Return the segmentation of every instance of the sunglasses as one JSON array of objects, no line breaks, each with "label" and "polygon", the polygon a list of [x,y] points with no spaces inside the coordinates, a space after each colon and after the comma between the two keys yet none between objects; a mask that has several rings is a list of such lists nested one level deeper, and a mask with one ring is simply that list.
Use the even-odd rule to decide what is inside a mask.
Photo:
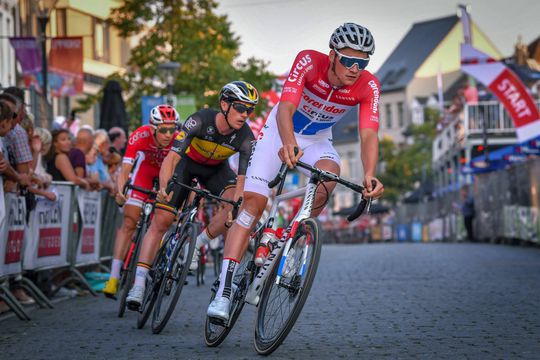
[{"label": "sunglasses", "polygon": [[369,57],[367,58],[363,58],[347,56],[342,54],[338,51],[334,50],[337,55],[339,59],[341,64],[348,69],[352,69],[352,68],[355,64],[357,65],[359,70],[362,70],[366,68],[369,62]]},{"label": "sunglasses", "polygon": [[176,130],[176,128],[174,127],[160,127],[156,130],[160,133],[163,134],[173,134]]},{"label": "sunglasses", "polygon": [[253,112],[255,108],[253,107],[247,106],[241,103],[232,103],[232,107],[238,112],[241,114],[242,114],[247,111],[247,115],[249,115]]}]

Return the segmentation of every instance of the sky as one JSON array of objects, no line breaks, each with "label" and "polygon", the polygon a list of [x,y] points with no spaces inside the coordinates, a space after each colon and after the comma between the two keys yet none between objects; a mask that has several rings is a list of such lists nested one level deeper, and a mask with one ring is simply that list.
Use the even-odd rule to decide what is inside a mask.
[{"label": "sky", "polygon": [[[355,22],[367,27],[374,34],[376,49],[368,68],[371,72],[376,72],[414,23],[448,16],[456,14],[459,2],[439,0],[237,0],[218,0],[218,13],[227,15],[234,33],[239,36],[242,43],[240,61],[253,56],[270,62],[269,69],[277,75],[288,71],[297,53],[305,48],[328,52],[328,41],[331,34],[336,27],[345,22]],[[469,5],[472,19],[494,44],[504,56],[511,56],[519,34],[527,45],[540,36],[540,0],[463,0],[463,4]]]}]

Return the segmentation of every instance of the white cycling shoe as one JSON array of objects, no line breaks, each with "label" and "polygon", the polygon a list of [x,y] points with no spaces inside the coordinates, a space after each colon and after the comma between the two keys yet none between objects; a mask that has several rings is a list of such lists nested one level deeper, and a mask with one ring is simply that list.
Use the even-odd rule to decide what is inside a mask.
[{"label": "white cycling shoe", "polygon": [[138,285],[134,285],[130,291],[129,292],[127,297],[126,298],[126,302],[129,309],[137,311],[140,307],[142,303],[145,291],[145,287]]},{"label": "white cycling shoe", "polygon": [[208,308],[207,313],[208,317],[216,318],[225,321],[225,322],[229,320],[230,312],[231,300],[225,297],[218,297],[213,300],[210,304]]},{"label": "white cycling shoe", "polygon": [[195,249],[189,268],[190,271],[194,271],[198,269],[198,264],[201,253],[199,249]]}]

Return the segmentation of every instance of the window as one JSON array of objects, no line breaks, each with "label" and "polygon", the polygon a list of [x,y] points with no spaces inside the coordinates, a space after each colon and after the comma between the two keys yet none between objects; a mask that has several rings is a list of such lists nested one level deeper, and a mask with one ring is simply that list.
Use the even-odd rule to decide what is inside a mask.
[{"label": "window", "polygon": [[109,59],[108,52],[109,54],[109,43],[108,28],[106,23],[102,20],[94,19],[93,39],[94,47],[94,59],[108,61]]},{"label": "window", "polygon": [[403,102],[399,102],[397,103],[398,119],[398,123],[400,128],[404,126],[405,124],[404,113],[404,109]]},{"label": "window", "polygon": [[389,129],[393,128],[392,127],[392,111],[391,104],[387,104],[385,105],[386,119],[386,127]]}]

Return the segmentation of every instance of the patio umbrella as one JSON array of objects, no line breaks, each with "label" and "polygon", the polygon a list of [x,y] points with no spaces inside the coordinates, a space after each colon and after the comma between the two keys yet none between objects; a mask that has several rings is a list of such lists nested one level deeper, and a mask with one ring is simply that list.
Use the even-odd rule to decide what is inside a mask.
[{"label": "patio umbrella", "polygon": [[103,97],[100,104],[100,118],[99,127],[108,131],[110,129],[116,126],[122,128],[128,134],[128,120],[124,102],[122,96],[122,90],[120,84],[114,80],[106,82]]}]

